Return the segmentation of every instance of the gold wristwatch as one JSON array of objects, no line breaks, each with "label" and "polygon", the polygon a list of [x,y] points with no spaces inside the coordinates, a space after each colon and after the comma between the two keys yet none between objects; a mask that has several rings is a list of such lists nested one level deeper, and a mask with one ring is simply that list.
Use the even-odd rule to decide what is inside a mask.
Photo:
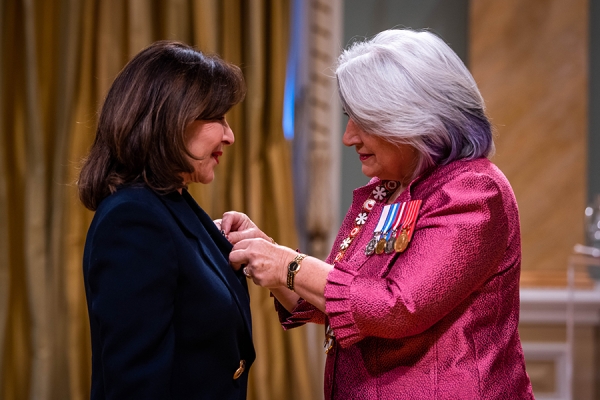
[{"label": "gold wristwatch", "polygon": [[294,280],[296,275],[300,269],[302,260],[306,257],[306,254],[299,253],[288,265],[287,282],[287,286],[290,290],[294,291]]}]

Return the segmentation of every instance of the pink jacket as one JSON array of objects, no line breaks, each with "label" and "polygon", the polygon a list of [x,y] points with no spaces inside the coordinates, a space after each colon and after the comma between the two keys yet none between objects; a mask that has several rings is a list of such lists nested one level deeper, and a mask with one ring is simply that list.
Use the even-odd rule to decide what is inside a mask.
[{"label": "pink jacket", "polygon": [[[325,323],[327,318],[336,335],[336,344],[327,356],[325,375],[325,399],[533,399],[517,328],[519,317],[519,281],[521,257],[519,217],[515,197],[505,176],[487,158],[470,161],[458,161],[433,169],[413,181],[396,201],[423,200],[412,239],[405,252],[366,256],[364,250],[373,233],[384,204],[379,201],[369,215],[367,221],[340,261],[330,273],[325,289],[327,316],[303,300],[291,314],[275,303],[285,330],[308,322]],[[343,239],[347,237],[363,204],[380,181],[374,178],[368,185],[355,190],[352,205],[344,220],[327,262],[332,263]]]}]

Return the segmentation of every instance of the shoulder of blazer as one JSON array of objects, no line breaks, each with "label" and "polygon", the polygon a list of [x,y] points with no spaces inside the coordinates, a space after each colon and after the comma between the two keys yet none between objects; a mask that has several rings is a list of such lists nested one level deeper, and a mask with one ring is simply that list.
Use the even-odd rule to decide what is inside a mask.
[{"label": "shoulder of blazer", "polygon": [[152,190],[145,186],[127,186],[119,189],[114,193],[103,199],[95,213],[103,214],[124,203],[137,203],[149,205],[153,208],[157,206],[159,207],[158,212],[162,211],[164,212],[168,211],[163,207],[161,207],[162,204],[156,194]]},{"label": "shoulder of blazer", "polygon": [[141,186],[130,186],[121,188],[114,193],[104,198],[95,212],[90,228],[88,232],[88,236],[94,232],[96,228],[105,218],[109,218],[109,215],[117,216],[122,213],[126,213],[133,209],[139,211],[147,212],[157,220],[168,223],[167,221],[174,221],[168,210],[157,197],[149,188]]}]

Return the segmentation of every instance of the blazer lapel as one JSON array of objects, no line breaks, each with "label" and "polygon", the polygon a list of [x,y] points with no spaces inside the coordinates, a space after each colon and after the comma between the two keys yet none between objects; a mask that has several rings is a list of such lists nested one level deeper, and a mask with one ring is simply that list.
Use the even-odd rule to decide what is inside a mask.
[{"label": "blazer lapel", "polygon": [[[248,331],[251,336],[251,320],[248,289],[246,278],[240,271],[236,272],[228,264],[229,254],[233,246],[219,231],[212,220],[197,204],[188,192],[184,189],[181,196],[176,192],[159,196],[164,203],[183,228],[196,237],[202,250],[216,262],[208,264],[223,281],[232,294],[242,315]],[[217,246],[211,246],[208,242],[212,242]]]}]

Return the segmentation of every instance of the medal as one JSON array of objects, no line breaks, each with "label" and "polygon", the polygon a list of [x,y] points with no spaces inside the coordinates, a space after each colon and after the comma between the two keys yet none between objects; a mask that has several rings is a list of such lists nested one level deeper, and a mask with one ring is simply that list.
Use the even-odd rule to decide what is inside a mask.
[{"label": "medal", "polygon": [[374,252],[378,254],[379,249],[380,245],[379,244],[381,236],[383,232],[384,227],[386,224],[390,216],[390,206],[386,205],[383,209],[382,213],[373,234],[373,238],[370,240],[365,249],[365,255],[369,256],[373,254]]},{"label": "medal", "polygon": [[[343,240],[339,246],[339,250],[334,259],[334,263],[340,262],[353,241],[358,235],[362,227],[367,221],[367,217],[377,202],[385,200],[397,187],[398,183],[394,181],[381,181],[381,183],[374,188],[369,197],[363,204],[361,211],[358,214],[355,219],[355,224],[348,237]],[[374,231],[374,236],[365,249],[365,254],[370,255],[374,253],[377,246],[377,243],[381,236],[381,229]]]},{"label": "medal", "polygon": [[386,242],[384,251],[385,251],[386,254],[390,254],[390,253],[394,252],[395,238],[391,231],[389,237]]},{"label": "medal", "polygon": [[367,245],[365,251],[365,255],[369,256],[372,255],[375,251],[377,244],[377,240],[375,237],[371,239]]},{"label": "medal", "polygon": [[390,211],[389,216],[384,226],[383,230],[382,237],[378,243],[378,246],[376,250],[376,254],[383,254],[384,252],[388,253],[390,252],[386,252],[386,248],[389,248],[388,243],[392,229],[394,225],[398,218],[399,213],[400,205],[399,203],[395,203],[390,205]]},{"label": "medal", "polygon": [[392,229],[390,234],[388,235],[388,239],[385,248],[386,255],[395,251],[395,245],[397,240],[397,236],[398,228],[402,221],[406,207],[406,202],[397,205],[400,209],[392,225]]},{"label": "medal", "polygon": [[387,241],[383,238],[381,238],[377,243],[375,250],[375,253],[379,255],[384,253],[386,242]]},{"label": "medal", "polygon": [[404,220],[402,223],[402,227],[400,235],[396,239],[394,250],[397,252],[401,252],[405,251],[411,239],[413,234],[417,216],[419,210],[422,202],[421,200],[415,200],[408,202],[406,213]]},{"label": "medal", "polygon": [[[396,218],[398,211],[399,206],[396,202],[395,204],[387,205],[384,207],[389,209],[383,225],[380,238],[378,239],[375,251],[376,254],[380,255],[384,253],[387,241],[389,234],[387,234],[390,230]],[[383,213],[382,216],[383,219]]]},{"label": "medal", "polygon": [[407,233],[405,229],[404,229],[399,236],[395,241],[395,243],[394,248],[395,252],[403,252],[406,248],[408,243],[407,238]]}]

